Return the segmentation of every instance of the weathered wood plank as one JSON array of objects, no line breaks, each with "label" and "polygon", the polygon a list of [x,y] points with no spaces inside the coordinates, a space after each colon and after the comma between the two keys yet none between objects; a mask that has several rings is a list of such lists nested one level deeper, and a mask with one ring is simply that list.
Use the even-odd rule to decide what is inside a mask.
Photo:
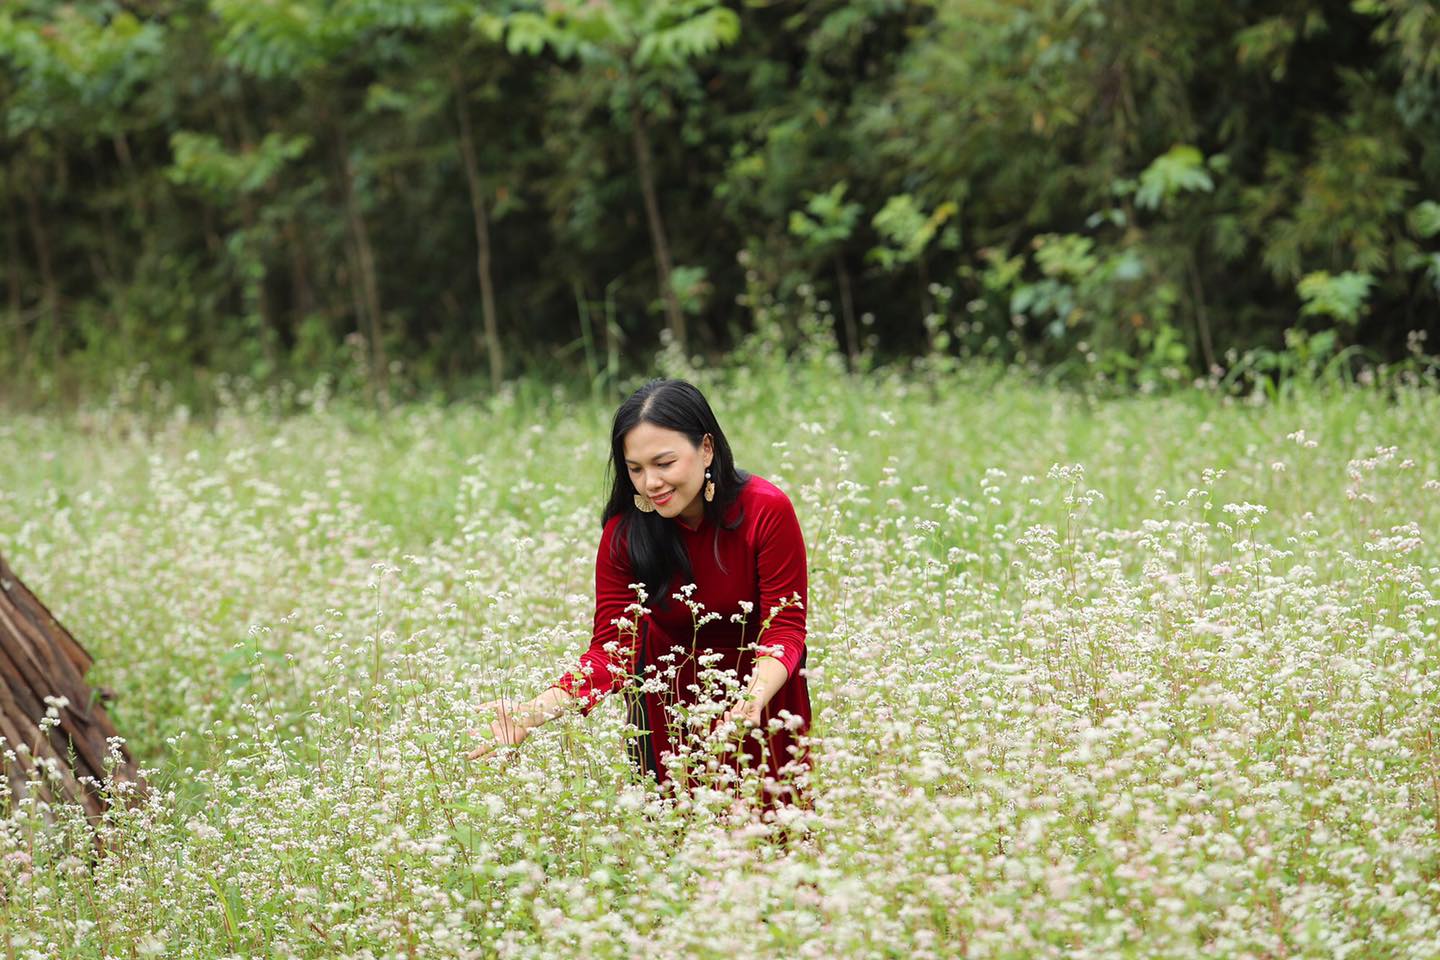
[{"label": "weathered wood plank", "polygon": [[[83,777],[102,783],[106,775],[104,762],[108,754],[108,738],[118,736],[102,704],[83,678],[94,659],[25,585],[0,556],[0,740],[0,754],[13,750],[16,759],[4,763],[4,777],[14,798],[26,797],[32,789],[39,798],[79,803],[94,823],[103,813],[105,800],[93,784],[80,782]],[[143,797],[147,789],[128,750],[122,745],[115,777],[135,784],[134,797]],[[58,711],[59,723],[42,734],[39,721],[47,715],[46,697],[63,697],[69,702]],[[36,762],[54,762],[59,775],[53,780],[37,770]],[[70,760],[72,750],[76,758],[72,768]]]},{"label": "weathered wood plank", "polygon": [[0,584],[20,613],[41,629],[43,633],[54,638],[62,651],[82,677],[88,671],[93,661],[91,656],[55,618],[52,612],[18,579],[0,555]]}]

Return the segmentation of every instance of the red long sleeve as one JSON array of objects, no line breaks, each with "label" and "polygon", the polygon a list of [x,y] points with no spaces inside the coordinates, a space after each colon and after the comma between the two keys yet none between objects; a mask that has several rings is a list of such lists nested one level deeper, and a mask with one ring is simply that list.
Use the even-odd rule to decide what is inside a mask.
[{"label": "red long sleeve", "polygon": [[580,659],[581,672],[567,672],[554,685],[581,700],[581,715],[587,715],[601,698],[621,685],[632,668],[635,653],[633,632],[629,627],[622,631],[615,622],[623,617],[633,624],[638,620],[633,612],[627,613],[626,608],[637,600],[636,594],[628,585],[634,581],[630,576],[624,539],[620,538],[612,552],[612,545],[621,517],[616,516],[606,523],[599,544],[596,562],[596,600],[591,643]]},{"label": "red long sleeve", "polygon": [[[762,647],[780,647],[770,652],[786,667],[787,677],[793,674],[805,649],[806,629],[806,604],[808,600],[808,576],[806,550],[797,517],[790,499],[771,485],[772,495],[755,499],[755,537],[760,603],[755,615],[757,625],[762,624],[773,608],[785,601],[792,602],[772,619],[769,627],[759,634],[756,642]],[[799,604],[791,600],[798,595]]]}]

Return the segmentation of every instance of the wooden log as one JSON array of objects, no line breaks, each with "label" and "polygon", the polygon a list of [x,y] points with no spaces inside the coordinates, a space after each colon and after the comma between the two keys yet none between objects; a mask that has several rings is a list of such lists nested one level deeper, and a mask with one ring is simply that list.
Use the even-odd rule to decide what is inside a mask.
[{"label": "wooden log", "polygon": [[[84,678],[94,659],[22,582],[0,554],[0,766],[9,789],[9,804],[0,804],[0,810],[32,795],[49,803],[80,803],[92,824],[98,824],[108,804],[117,799],[101,790],[107,775],[105,766],[111,750],[108,739],[118,735],[102,704],[109,692],[92,690]],[[128,800],[142,798],[148,789],[128,749],[121,743],[111,775]],[[47,697],[66,701],[57,709],[58,723],[41,724],[55,701],[47,702]]]}]

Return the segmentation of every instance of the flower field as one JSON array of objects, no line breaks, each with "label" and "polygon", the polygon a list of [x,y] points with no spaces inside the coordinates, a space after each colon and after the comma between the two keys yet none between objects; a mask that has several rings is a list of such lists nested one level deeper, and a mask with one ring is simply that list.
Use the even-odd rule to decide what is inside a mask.
[{"label": "flower field", "polygon": [[298,414],[277,416],[272,397],[235,397],[204,423],[182,410],[141,414],[124,401],[61,415],[0,418],[0,552],[97,659],[88,680],[118,692],[110,713],[157,790],[103,826],[112,850],[97,862],[74,815],[0,798],[0,957],[1197,957],[1434,958],[1440,951],[1440,398],[1433,389],[1306,391],[1261,404],[1201,391],[1104,401],[977,371],[849,376],[814,358],[782,373],[772,365],[691,374],[710,399],[743,466],[777,483],[795,502],[809,553],[808,670],[814,713],[814,808],[776,823],[739,817],[719,792],[677,803],[628,784],[621,698],[543,728],[517,749],[472,763],[478,702],[535,695],[574,663],[587,644],[610,415],[621,393],[579,401],[524,383],[484,404],[404,406],[383,416],[307,391]]}]

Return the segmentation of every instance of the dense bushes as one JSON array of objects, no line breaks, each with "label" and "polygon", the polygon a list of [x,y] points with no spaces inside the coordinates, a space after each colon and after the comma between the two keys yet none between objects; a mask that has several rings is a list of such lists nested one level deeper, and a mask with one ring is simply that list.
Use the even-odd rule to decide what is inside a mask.
[{"label": "dense bushes", "polygon": [[1182,0],[969,0],[724,4],[703,1],[479,4],[444,0],[81,0],[18,0],[0,13],[1,368],[22,393],[95,383],[142,362],[164,379],[220,370],[265,379],[324,370],[353,377],[382,392],[392,375],[458,384],[556,364],[597,375],[649,350],[662,329],[694,351],[730,348],[755,324],[757,301],[773,296],[780,322],[799,326],[790,304],[817,303],[846,353],[969,352],[1132,384],[1226,373],[1244,356],[1393,358],[1440,314],[1440,21],[1429,0],[1219,5]]}]

